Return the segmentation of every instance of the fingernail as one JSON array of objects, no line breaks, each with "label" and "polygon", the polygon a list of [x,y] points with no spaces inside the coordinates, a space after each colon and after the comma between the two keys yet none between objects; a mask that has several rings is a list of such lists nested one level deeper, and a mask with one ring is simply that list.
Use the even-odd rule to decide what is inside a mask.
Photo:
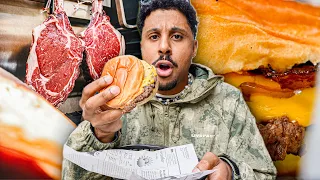
[{"label": "fingernail", "polygon": [[111,84],[112,82],[112,77],[109,75],[107,75],[103,77],[104,81],[108,84]]},{"label": "fingernail", "polygon": [[120,90],[118,86],[114,86],[110,88],[110,92],[114,95],[118,95],[120,92]]},{"label": "fingernail", "polygon": [[192,172],[195,173],[199,172],[201,171],[197,168],[195,168],[195,170],[194,168]]}]

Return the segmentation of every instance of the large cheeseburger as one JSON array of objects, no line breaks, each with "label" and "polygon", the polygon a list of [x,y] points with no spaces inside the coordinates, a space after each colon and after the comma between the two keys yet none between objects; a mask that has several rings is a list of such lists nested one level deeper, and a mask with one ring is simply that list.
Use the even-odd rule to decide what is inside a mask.
[{"label": "large cheeseburger", "polygon": [[198,37],[199,45],[198,54],[194,61],[209,66],[215,73],[224,75],[225,81],[237,87],[241,90],[250,109],[257,120],[258,127],[264,139],[267,148],[278,170],[278,175],[295,175],[298,171],[300,158],[304,153],[308,153],[308,147],[305,147],[303,142],[308,126],[312,125],[311,118],[315,93],[315,77],[320,59],[320,9],[303,3],[274,0],[255,0],[251,1],[235,0],[219,0],[215,1],[209,0],[191,0],[197,11],[200,23]]},{"label": "large cheeseburger", "polygon": [[117,85],[120,89],[120,94],[106,104],[109,108],[118,109],[123,109],[123,112],[129,112],[133,109],[138,105],[142,105],[154,97],[158,89],[157,73],[155,67],[149,64],[143,60],[141,60],[134,56],[130,55],[122,55],[114,58],[108,61],[105,65],[102,72],[102,76],[109,75],[113,77],[113,81],[111,85]]}]

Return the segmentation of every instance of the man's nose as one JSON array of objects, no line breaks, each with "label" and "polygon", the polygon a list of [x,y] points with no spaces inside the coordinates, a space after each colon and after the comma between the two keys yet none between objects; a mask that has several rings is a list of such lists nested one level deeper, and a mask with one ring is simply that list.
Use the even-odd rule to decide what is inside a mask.
[{"label": "man's nose", "polygon": [[164,37],[162,38],[161,38],[159,46],[159,51],[158,51],[160,55],[168,54],[171,55],[171,49],[170,40],[169,42],[168,38]]}]

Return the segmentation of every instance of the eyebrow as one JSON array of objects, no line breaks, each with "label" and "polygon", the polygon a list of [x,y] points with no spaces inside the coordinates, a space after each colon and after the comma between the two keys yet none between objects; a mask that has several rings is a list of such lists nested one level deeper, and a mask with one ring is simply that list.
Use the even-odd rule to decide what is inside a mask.
[{"label": "eyebrow", "polygon": [[187,34],[187,31],[181,28],[177,27],[173,27],[172,29],[171,27],[170,33],[176,32],[180,32],[184,34]]},{"label": "eyebrow", "polygon": [[[187,31],[181,28],[177,27],[174,27],[170,29],[170,33],[179,32],[184,33],[182,34],[187,34]],[[149,30],[146,32],[148,34],[152,32],[157,32],[161,30],[158,28],[153,28]]]},{"label": "eyebrow", "polygon": [[156,32],[160,30],[159,28],[153,28],[149,30],[146,32],[148,34],[152,32]]}]

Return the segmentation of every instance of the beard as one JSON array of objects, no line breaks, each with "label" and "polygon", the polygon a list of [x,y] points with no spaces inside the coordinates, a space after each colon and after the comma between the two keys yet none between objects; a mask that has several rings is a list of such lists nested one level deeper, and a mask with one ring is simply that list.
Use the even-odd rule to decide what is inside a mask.
[{"label": "beard", "polygon": [[[172,81],[167,83],[160,83],[159,86],[158,90],[163,91],[167,91],[171,90],[175,88],[178,82],[178,80],[176,79]],[[157,62],[161,60],[165,60],[171,62],[174,67],[178,68],[178,64],[174,61],[171,59],[170,55],[166,54],[167,55],[160,55],[160,57],[151,64],[155,66]]]},{"label": "beard", "polygon": [[174,80],[168,83],[162,84],[164,83],[160,83],[159,86],[158,90],[163,91],[167,91],[171,90],[175,88],[177,84],[177,80]]}]

